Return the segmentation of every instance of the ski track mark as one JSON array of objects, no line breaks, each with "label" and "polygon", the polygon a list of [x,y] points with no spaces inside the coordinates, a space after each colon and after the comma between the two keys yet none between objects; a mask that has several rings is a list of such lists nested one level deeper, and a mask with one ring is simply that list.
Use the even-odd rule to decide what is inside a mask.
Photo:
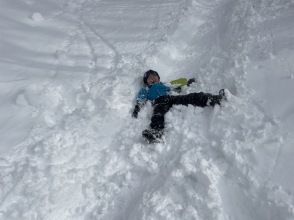
[{"label": "ski track mark", "polygon": [[[121,56],[120,54],[113,44],[112,44],[105,38],[100,34],[99,34],[97,30],[96,30],[90,25],[84,21],[81,24],[88,28],[92,33],[98,37],[113,53],[115,55],[113,56],[112,69],[117,69],[118,64],[121,58]],[[89,47],[93,49],[93,48],[90,44]]]}]

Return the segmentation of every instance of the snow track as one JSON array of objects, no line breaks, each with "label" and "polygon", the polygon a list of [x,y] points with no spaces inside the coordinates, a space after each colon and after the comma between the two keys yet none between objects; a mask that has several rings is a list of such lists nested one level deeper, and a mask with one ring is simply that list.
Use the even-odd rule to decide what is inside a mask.
[{"label": "snow track", "polygon": [[[0,46],[3,52],[0,56],[1,100],[4,104],[0,111],[1,132],[0,149],[0,220],[37,219],[88,219],[153,220],[164,219],[246,220],[253,219],[265,220],[272,219],[286,220],[294,219],[294,195],[290,183],[276,181],[277,171],[285,168],[281,158],[289,151],[294,136],[284,133],[283,126],[262,104],[252,98],[255,87],[248,89],[247,73],[250,82],[255,80],[250,66],[260,65],[251,59],[254,53],[270,54],[267,44],[274,39],[268,37],[267,31],[260,31],[260,24],[282,20],[291,21],[294,5],[293,1],[282,1],[182,0],[157,1],[143,0],[84,0],[80,1],[3,0],[0,4],[1,21]],[[166,116],[167,126],[163,144],[146,145],[141,138],[141,131],[147,127],[152,108],[148,104],[141,112],[137,120],[131,118],[130,113],[143,71],[149,68],[158,70],[164,82],[180,76],[195,77],[198,81],[182,93],[202,91],[216,93],[221,88],[227,88],[231,91],[228,102],[214,108],[200,108],[176,106]],[[291,32],[286,32],[281,38],[292,44]],[[291,105],[284,110],[284,118],[291,118]],[[256,54],[258,62],[267,62]],[[280,58],[284,56],[275,51],[275,57]],[[258,41],[263,43],[261,47],[254,47]],[[282,18],[284,10],[288,16]],[[290,22],[285,22],[287,27],[291,26]],[[269,29],[277,27],[268,24]]]}]

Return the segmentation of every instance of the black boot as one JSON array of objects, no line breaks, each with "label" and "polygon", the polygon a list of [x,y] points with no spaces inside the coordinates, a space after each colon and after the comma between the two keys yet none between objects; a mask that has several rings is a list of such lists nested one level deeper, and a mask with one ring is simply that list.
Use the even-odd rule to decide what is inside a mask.
[{"label": "black boot", "polygon": [[142,135],[145,140],[149,143],[155,143],[160,142],[161,138],[163,134],[163,129],[155,129],[149,128],[151,129],[147,129],[142,132]]},{"label": "black boot", "polygon": [[222,89],[220,90],[219,91],[219,95],[210,95],[208,98],[207,105],[212,106],[217,105],[215,104],[220,105],[221,105],[221,102],[228,99],[226,97],[225,91],[226,90]]},{"label": "black boot", "polygon": [[221,96],[221,100],[223,100],[227,101],[227,97],[225,91],[225,89],[221,89],[220,91],[219,89],[219,96]]}]

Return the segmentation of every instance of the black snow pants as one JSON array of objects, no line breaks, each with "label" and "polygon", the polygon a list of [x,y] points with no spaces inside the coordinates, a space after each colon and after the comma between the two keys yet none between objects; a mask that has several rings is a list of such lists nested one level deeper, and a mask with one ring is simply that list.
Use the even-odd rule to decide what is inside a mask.
[{"label": "black snow pants", "polygon": [[157,130],[161,130],[164,129],[164,123],[165,125],[164,119],[165,115],[173,105],[186,105],[186,106],[190,104],[194,106],[204,107],[207,106],[213,106],[217,104],[220,104],[221,99],[220,95],[213,95],[208,93],[204,93],[200,92],[201,93],[191,93],[186,95],[170,96],[162,96],[156,99],[153,105],[154,109],[153,110],[153,114],[151,118],[150,128]]}]

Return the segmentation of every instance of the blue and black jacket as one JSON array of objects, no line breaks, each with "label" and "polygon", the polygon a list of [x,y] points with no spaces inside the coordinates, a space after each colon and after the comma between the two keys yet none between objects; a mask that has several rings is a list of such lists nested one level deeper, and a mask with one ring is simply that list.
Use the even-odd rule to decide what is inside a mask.
[{"label": "blue and black jacket", "polygon": [[169,94],[173,91],[179,92],[181,91],[181,87],[186,85],[189,86],[192,82],[196,81],[193,79],[179,78],[181,79],[174,80],[167,84],[160,82],[147,87],[141,88],[137,96],[136,100],[136,104],[135,108],[133,112],[133,117],[137,117],[138,113],[143,105],[148,101],[150,101],[153,103],[158,98],[162,96],[171,95]]},{"label": "blue and black jacket", "polygon": [[140,103],[145,103],[146,101],[150,101],[152,102],[161,96],[169,95],[171,90],[171,87],[161,82],[154,84],[153,85],[149,87],[141,88],[137,96],[137,97],[136,101]]}]

